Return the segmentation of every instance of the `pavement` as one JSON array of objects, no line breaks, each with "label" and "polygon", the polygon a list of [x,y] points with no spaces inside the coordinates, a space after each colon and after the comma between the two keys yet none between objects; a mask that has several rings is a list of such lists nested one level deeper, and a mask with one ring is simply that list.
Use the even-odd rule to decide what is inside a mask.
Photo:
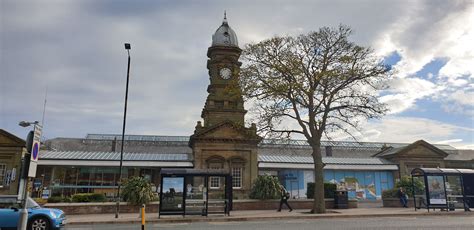
[{"label": "pavement", "polygon": [[[463,216],[470,216],[474,217],[474,212],[466,212],[463,210],[450,211],[430,210],[429,213],[426,209],[416,210],[412,208],[392,208],[371,207],[367,208],[343,209],[328,209],[326,214],[312,214],[307,210],[293,210],[293,212],[288,212],[288,210],[283,210],[279,213],[274,210],[260,210],[238,211],[232,211],[229,216],[214,214],[207,216],[164,216],[158,217],[158,213],[146,213],[146,223],[179,223],[202,222],[248,221],[276,220],[291,219],[302,219],[347,218],[382,217],[427,216],[425,215],[438,216],[450,216],[454,215]],[[67,215],[67,225],[114,224],[122,224],[140,223],[141,219],[138,213],[125,213],[120,215],[118,219],[115,218],[115,214]]]}]

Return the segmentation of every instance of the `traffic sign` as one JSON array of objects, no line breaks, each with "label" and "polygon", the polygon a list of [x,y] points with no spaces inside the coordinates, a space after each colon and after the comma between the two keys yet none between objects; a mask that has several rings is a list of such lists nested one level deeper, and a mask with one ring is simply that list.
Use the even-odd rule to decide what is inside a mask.
[{"label": "traffic sign", "polygon": [[28,177],[36,177],[37,161],[39,158],[40,144],[40,140],[42,132],[42,126],[38,124],[34,124],[34,132],[32,144],[31,148],[30,167],[29,165]]}]

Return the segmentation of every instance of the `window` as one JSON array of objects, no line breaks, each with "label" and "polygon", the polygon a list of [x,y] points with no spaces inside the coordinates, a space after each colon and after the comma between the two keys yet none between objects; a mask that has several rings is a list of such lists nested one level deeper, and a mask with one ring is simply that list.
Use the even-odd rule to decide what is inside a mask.
[{"label": "window", "polygon": [[231,172],[232,176],[232,187],[235,188],[241,188],[242,186],[242,168],[240,167],[233,167]]},{"label": "window", "polygon": [[5,181],[6,168],[6,164],[0,164],[0,187],[3,187],[4,184],[6,184]]},{"label": "window", "polygon": [[[210,188],[212,189],[216,189],[220,188],[220,177],[211,177],[209,178],[210,182]],[[222,169],[222,164],[220,163],[210,163],[209,165],[209,169]]]},{"label": "window", "polygon": [[[225,160],[223,157],[219,156],[212,156],[206,160],[208,169],[215,169],[213,170],[223,169]],[[222,186],[220,186],[221,182],[220,177],[209,177],[209,188],[212,189],[218,189]]]}]

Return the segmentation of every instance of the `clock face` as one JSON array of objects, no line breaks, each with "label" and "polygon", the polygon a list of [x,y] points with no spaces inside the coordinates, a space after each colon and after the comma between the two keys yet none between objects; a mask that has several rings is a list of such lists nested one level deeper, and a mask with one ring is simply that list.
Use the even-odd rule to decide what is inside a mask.
[{"label": "clock face", "polygon": [[232,73],[230,69],[228,68],[224,68],[220,69],[219,73],[221,78],[226,79],[226,80],[231,78]]}]

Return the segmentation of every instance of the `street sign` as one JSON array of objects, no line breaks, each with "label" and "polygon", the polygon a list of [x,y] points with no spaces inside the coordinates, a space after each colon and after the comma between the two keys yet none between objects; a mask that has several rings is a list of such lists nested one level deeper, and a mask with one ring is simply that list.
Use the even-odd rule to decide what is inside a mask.
[{"label": "street sign", "polygon": [[28,173],[28,177],[34,177],[36,176],[37,164],[37,160],[39,159],[40,141],[42,130],[42,126],[38,124],[35,124],[34,129],[34,134],[31,149],[31,153],[30,164]]}]

